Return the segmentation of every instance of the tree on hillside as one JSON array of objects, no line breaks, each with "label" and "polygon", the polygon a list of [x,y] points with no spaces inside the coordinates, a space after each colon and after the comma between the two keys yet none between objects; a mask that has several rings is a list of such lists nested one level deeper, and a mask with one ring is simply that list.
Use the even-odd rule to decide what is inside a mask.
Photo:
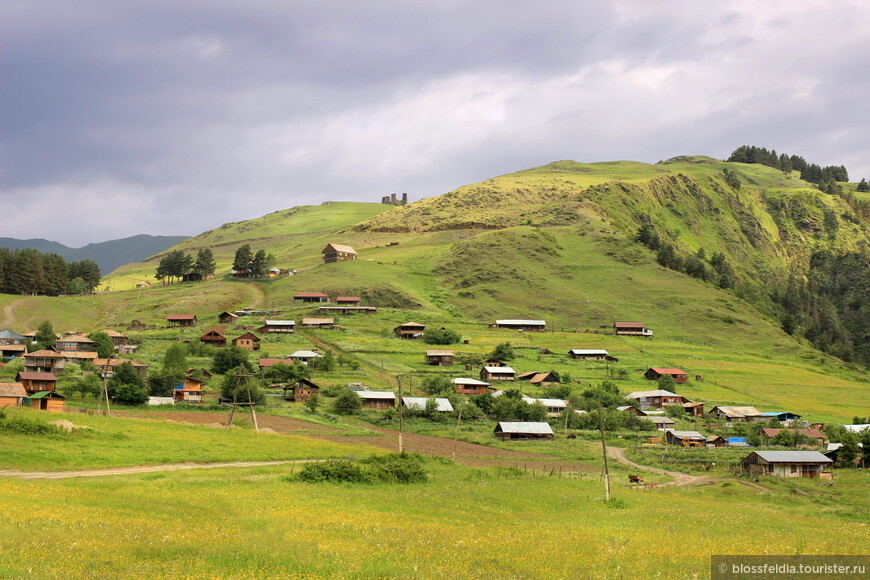
[{"label": "tree on hillside", "polygon": [[145,383],[149,396],[162,397],[172,396],[175,386],[181,379],[173,375],[171,372],[167,372],[165,368],[161,369],[155,369],[149,369]]},{"label": "tree on hillside", "polygon": [[243,366],[250,371],[248,364],[249,351],[233,345],[223,348],[217,350],[213,357],[212,372],[219,374],[224,374],[233,369]]},{"label": "tree on hillside", "polygon": [[252,277],[259,277],[264,276],[267,270],[266,262],[267,258],[265,250],[259,249],[254,255],[250,262],[249,275]]},{"label": "tree on hillside", "polygon": [[148,399],[148,392],[138,371],[134,368],[130,362],[125,362],[114,369],[113,376],[109,378],[107,386],[109,395],[113,400],[120,404],[133,405],[140,405],[145,403]]},{"label": "tree on hillside", "polygon": [[856,190],[859,192],[866,192],[870,191],[870,186],[867,181],[866,178],[862,178],[860,182],[858,184]]},{"label": "tree on hillside", "polygon": [[668,374],[662,374],[658,380],[658,389],[665,390],[671,392],[675,392],[676,384],[672,375]]},{"label": "tree on hillside", "polygon": [[281,362],[266,368],[263,373],[264,378],[273,382],[284,383],[297,383],[301,378],[310,379],[310,371],[306,365],[300,364],[288,364]]},{"label": "tree on hillside", "polygon": [[440,345],[449,345],[459,343],[461,339],[460,335],[456,332],[452,330],[444,328],[439,328],[429,327],[424,330],[422,337],[422,341],[427,344]]},{"label": "tree on hillside", "polygon": [[44,281],[43,292],[49,296],[59,296],[65,292],[68,279],[68,265],[62,257],[53,253],[49,253],[42,256],[42,261]]},{"label": "tree on hillside", "polygon": [[88,292],[93,292],[99,286],[101,279],[101,273],[98,265],[93,260],[83,260],[76,262],[72,262],[68,264],[68,272],[67,270],[68,279],[81,278],[85,284]]},{"label": "tree on hillside", "polygon": [[253,255],[249,244],[244,244],[236,250],[232,267],[236,271],[237,275],[247,275],[251,269],[251,264],[253,259]]},{"label": "tree on hillside", "polygon": [[170,346],[164,353],[162,369],[165,374],[176,379],[181,379],[186,375],[188,366],[187,361],[187,348],[181,343],[177,343]]},{"label": "tree on hillside", "polygon": [[212,250],[208,248],[198,250],[196,260],[193,266],[193,271],[204,278],[214,275],[216,268],[216,264]]},{"label": "tree on hillside", "polygon": [[50,321],[45,321],[40,324],[34,337],[34,339],[37,344],[39,349],[46,349],[54,347],[57,339]]},{"label": "tree on hillside", "polygon": [[265,400],[265,393],[260,382],[256,377],[250,376],[239,376],[250,374],[249,369],[243,364],[228,371],[221,384],[221,394],[222,398],[230,400],[235,399],[237,402],[248,403],[249,390],[251,401],[255,404],[262,404]]},{"label": "tree on hillside", "polygon": [[362,408],[362,402],[357,393],[348,389],[343,389],[335,399],[333,402],[333,411],[338,414],[353,414]]},{"label": "tree on hillside", "polygon": [[515,356],[512,346],[510,342],[504,342],[496,345],[489,355],[490,358],[502,361],[514,360]]},{"label": "tree on hillside", "polygon": [[104,332],[93,332],[88,335],[88,338],[94,341],[95,345],[94,346],[99,358],[111,358],[115,353],[114,344],[110,336]]},{"label": "tree on hillside", "polygon": [[427,394],[435,396],[446,396],[451,394],[455,391],[455,387],[450,379],[443,375],[435,375],[424,378],[422,382],[422,388]]}]

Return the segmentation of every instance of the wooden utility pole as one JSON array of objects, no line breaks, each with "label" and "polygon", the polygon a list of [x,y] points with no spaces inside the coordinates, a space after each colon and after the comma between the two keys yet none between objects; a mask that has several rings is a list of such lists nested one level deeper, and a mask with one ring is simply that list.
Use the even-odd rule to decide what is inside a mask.
[{"label": "wooden utility pole", "polygon": [[458,411],[456,424],[454,433],[454,437],[452,455],[452,460],[455,464],[456,460],[456,454],[458,442],[458,429],[460,424],[462,411],[465,405],[460,404]]},{"label": "wooden utility pole", "polygon": [[106,404],[106,417],[110,416],[110,408],[108,390],[107,384],[108,378],[108,371],[111,360],[111,357],[109,357],[106,364],[104,368],[103,377],[103,388]]},{"label": "wooden utility pole", "polygon": [[403,415],[402,392],[402,383],[401,376],[398,376],[397,379],[398,386],[399,410],[399,437],[398,450],[399,454],[404,453],[403,438]]},{"label": "wooden utility pole", "polygon": [[[236,382],[233,394],[233,399],[230,412],[227,419],[226,430],[230,429],[237,406],[248,406],[250,411],[255,431],[255,434],[259,432],[256,414],[248,380],[252,375],[243,373],[239,373],[234,375]],[[248,403],[239,403],[238,400],[239,389],[242,381],[244,380]]]},{"label": "wooden utility pole", "polygon": [[599,427],[601,438],[604,468],[605,501],[610,501],[611,496],[607,456],[607,449],[605,439],[604,429],[603,412],[600,402],[598,406],[599,422]]}]

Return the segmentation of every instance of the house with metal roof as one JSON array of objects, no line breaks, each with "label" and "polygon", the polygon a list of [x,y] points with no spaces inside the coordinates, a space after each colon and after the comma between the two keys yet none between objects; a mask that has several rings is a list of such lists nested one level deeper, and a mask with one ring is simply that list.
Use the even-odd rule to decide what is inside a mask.
[{"label": "house with metal roof", "polygon": [[26,354],[27,350],[27,346],[24,344],[0,344],[0,359],[11,359],[17,356],[20,357]]},{"label": "house with metal roof", "polygon": [[484,366],[480,372],[480,380],[489,382],[502,381],[514,381],[516,377],[516,373],[513,368],[501,366]]},{"label": "house with metal roof", "polygon": [[295,294],[293,297],[294,302],[307,303],[329,303],[329,296],[322,292],[310,291],[308,292],[303,292]]},{"label": "house with metal roof", "polygon": [[425,329],[425,325],[413,322],[407,322],[398,326],[393,329],[396,336],[402,339],[412,340],[421,338]]},{"label": "house with metal roof", "polygon": [[569,406],[569,401],[560,399],[536,398],[532,398],[523,396],[522,399],[529,404],[541,403],[547,410],[548,417],[557,417]]},{"label": "house with metal roof", "polygon": [[65,407],[65,397],[53,391],[45,390],[36,392],[30,395],[25,399],[24,404],[36,410],[42,410],[50,412],[63,412]]},{"label": "house with metal roof", "polygon": [[454,363],[455,352],[453,350],[441,349],[430,349],[426,351],[426,362],[428,365],[439,366],[452,366]]},{"label": "house with metal roof", "polygon": [[28,395],[22,383],[14,383],[0,382],[0,410],[4,407],[13,407],[20,406]]},{"label": "house with metal roof", "polygon": [[10,330],[6,329],[0,331],[0,345],[26,345],[32,341],[27,337]]},{"label": "house with metal roof", "polygon": [[20,371],[16,375],[15,380],[21,383],[28,392],[49,391],[54,391],[56,385],[57,379],[53,373]]},{"label": "house with metal roof", "polygon": [[657,389],[659,390],[641,391],[633,392],[626,395],[626,399],[630,399],[638,401],[643,410],[651,408],[662,408],[671,405],[682,405],[688,401],[685,397],[663,389]]},{"label": "house with metal roof", "polygon": [[685,371],[675,368],[670,368],[650,367],[644,375],[647,380],[658,380],[665,376],[671,376],[674,382],[682,384],[687,382],[687,375]]},{"label": "house with metal roof", "polygon": [[611,362],[618,362],[618,359],[610,355],[608,351],[603,349],[570,349],[568,353],[569,358],[580,360],[599,360]]},{"label": "house with metal roof", "polygon": [[645,415],[642,419],[652,422],[655,426],[656,430],[661,431],[673,430],[675,425],[675,421],[667,416],[659,415],[655,415],[651,416]]},{"label": "house with metal roof", "polygon": [[169,324],[169,326],[173,326],[188,327],[193,326],[197,321],[196,315],[186,314],[174,314],[166,317],[166,320]]},{"label": "house with metal roof", "polygon": [[[421,411],[425,411],[429,401],[434,399],[429,399],[425,397],[402,397],[401,403],[406,408],[410,410]],[[437,412],[445,413],[454,411],[453,406],[447,398],[434,398]]]},{"label": "house with metal roof", "polygon": [[471,378],[465,378],[462,377],[453,379],[452,383],[454,384],[455,392],[461,394],[485,394],[491,387],[490,383]]},{"label": "house with metal roof", "polygon": [[322,355],[313,351],[307,350],[300,350],[291,354],[288,358],[302,363],[306,364],[310,361],[317,358],[322,358]]},{"label": "house with metal roof", "polygon": [[787,478],[814,478],[833,479],[832,465],[834,461],[818,451],[802,451],[788,450],[786,451],[754,451],[741,461],[743,468],[751,475],[770,475]]},{"label": "house with metal roof", "polygon": [[507,319],[496,320],[494,325],[491,325],[492,328],[499,328],[523,331],[546,331],[546,322],[543,320],[508,319]]},{"label": "house with metal roof", "polygon": [[549,424],[545,422],[499,422],[496,426],[493,432],[496,437],[502,440],[531,439],[553,440],[554,434]]},{"label": "house with metal roof", "polygon": [[335,323],[333,317],[306,317],[302,319],[302,324],[303,328],[309,328],[332,329]]},{"label": "house with metal roof", "polygon": [[770,419],[764,417],[755,407],[749,406],[717,406],[709,411],[709,414],[720,420],[725,420],[731,422],[742,422],[765,421]]},{"label": "house with metal roof", "polygon": [[671,429],[665,430],[665,439],[668,444],[682,446],[706,446],[707,437],[696,431],[678,431]]},{"label": "house with metal roof", "polygon": [[822,432],[817,429],[792,429],[770,428],[761,428],[761,437],[767,442],[773,439],[783,432],[787,432],[794,436],[798,435],[802,438],[808,439],[811,445],[820,445],[824,444],[827,438]]},{"label": "house with metal roof", "polygon": [[654,332],[650,329],[645,327],[643,323],[637,322],[613,322],[614,335],[652,337]]},{"label": "house with metal roof", "polygon": [[265,320],[264,325],[258,328],[258,332],[263,333],[278,333],[291,334],[295,332],[295,326],[296,324],[294,320]]},{"label": "house with metal roof", "polygon": [[324,263],[333,263],[348,260],[356,260],[358,256],[357,252],[350,246],[341,244],[329,243],[322,251]]},{"label": "house with metal roof", "polygon": [[385,391],[378,391],[362,390],[355,391],[362,401],[362,409],[382,410],[394,407],[396,402],[396,397],[393,392]]}]

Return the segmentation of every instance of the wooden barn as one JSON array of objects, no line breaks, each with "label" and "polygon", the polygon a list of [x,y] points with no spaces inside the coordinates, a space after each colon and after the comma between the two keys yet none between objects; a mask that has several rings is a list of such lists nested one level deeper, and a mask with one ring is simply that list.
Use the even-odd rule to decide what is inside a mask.
[{"label": "wooden barn", "polygon": [[484,394],[491,390],[492,390],[490,383],[471,378],[455,378],[453,381],[455,392],[459,394],[467,394],[471,395],[476,394]]},{"label": "wooden barn", "polygon": [[554,434],[549,424],[545,422],[499,422],[496,426],[493,432],[496,437],[502,440],[532,439],[553,440]]},{"label": "wooden barn", "polygon": [[28,396],[24,403],[33,409],[60,413],[64,412],[65,406],[65,397],[53,391],[46,390],[36,392]]},{"label": "wooden barn", "polygon": [[834,462],[819,451],[803,451],[788,450],[784,451],[754,451],[741,461],[744,470],[751,475],[768,475],[786,478],[812,478],[833,479],[833,473],[830,469]]},{"label": "wooden barn", "polygon": [[703,416],[704,412],[704,402],[687,402],[682,405],[686,413],[691,416],[696,417]]},{"label": "wooden barn", "polygon": [[653,330],[646,328],[641,322],[614,322],[613,327],[614,335],[652,337],[653,335]]},{"label": "wooden barn", "polygon": [[22,383],[8,383],[0,382],[0,409],[7,407],[14,407],[22,405],[23,401],[27,398],[28,394]]},{"label": "wooden barn", "polygon": [[426,362],[428,365],[439,366],[452,366],[454,363],[454,358],[455,354],[453,350],[431,349],[426,351]]},{"label": "wooden barn", "polygon": [[489,382],[502,381],[515,381],[516,373],[513,368],[500,366],[499,367],[485,366],[480,370],[480,380]]},{"label": "wooden barn", "polygon": [[316,318],[312,317],[302,318],[302,327],[305,328],[327,329],[331,329],[335,326],[334,318],[326,317],[320,317]]},{"label": "wooden barn", "polygon": [[356,391],[362,402],[362,408],[372,410],[383,410],[395,407],[396,399],[394,392],[385,391]]},{"label": "wooden barn", "polygon": [[261,338],[249,332],[241,335],[231,340],[233,345],[246,350],[252,351],[256,351],[260,349]]},{"label": "wooden barn", "polygon": [[220,324],[230,324],[238,320],[239,316],[234,313],[225,311],[218,314],[218,319]]},{"label": "wooden barn", "polygon": [[221,348],[227,346],[227,340],[223,333],[223,329],[215,328],[210,328],[199,337],[200,342],[209,346]]},{"label": "wooden barn", "polygon": [[402,339],[412,340],[421,338],[425,329],[425,325],[420,324],[413,322],[407,322],[398,326],[393,329],[396,336]]},{"label": "wooden barn", "polygon": [[733,422],[745,422],[764,421],[768,420],[753,406],[717,406],[710,410],[709,414],[718,419]]},{"label": "wooden barn", "polygon": [[285,399],[295,402],[303,402],[315,396],[319,396],[320,388],[319,386],[307,379],[301,378],[299,381],[291,385],[287,385],[284,389],[284,395]]},{"label": "wooden barn", "polygon": [[683,384],[687,382],[687,376],[686,372],[680,369],[672,368],[663,368],[653,367],[648,369],[644,375],[647,380],[658,380],[662,377],[667,375],[672,377],[675,383]]},{"label": "wooden barn", "polygon": [[570,349],[568,353],[569,358],[580,360],[595,360],[613,362],[618,362],[618,359],[610,355],[607,350],[599,349]]},{"label": "wooden barn", "polygon": [[166,317],[166,321],[168,322],[169,326],[186,327],[191,327],[195,325],[197,321],[196,315],[184,314],[174,314]]},{"label": "wooden barn", "polygon": [[264,325],[259,328],[258,332],[266,334],[267,333],[276,333],[291,334],[295,332],[295,320],[265,320]]},{"label": "wooden barn", "polygon": [[523,331],[529,331],[542,332],[546,330],[546,322],[542,320],[506,319],[501,320],[496,320],[492,328],[507,329]]},{"label": "wooden barn", "polygon": [[358,256],[357,252],[350,246],[339,244],[329,243],[322,251],[324,263],[333,263],[348,260],[356,260]]}]

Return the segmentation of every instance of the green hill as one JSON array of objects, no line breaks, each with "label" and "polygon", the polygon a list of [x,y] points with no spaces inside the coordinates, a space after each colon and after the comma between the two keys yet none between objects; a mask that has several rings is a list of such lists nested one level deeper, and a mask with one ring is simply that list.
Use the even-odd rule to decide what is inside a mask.
[{"label": "green hill", "polygon": [[[868,246],[867,224],[843,198],[822,193],[798,178],[764,166],[726,163],[703,157],[684,157],[654,165],[632,162],[583,164],[564,161],[495,178],[405,206],[341,202],[278,211],[258,219],[229,224],[186,240],[174,248],[192,252],[211,247],[218,264],[218,276],[202,282],[135,288],[140,281],[153,281],[160,254],[144,262],[123,266],[105,280],[113,291],[88,298],[0,297],[7,325],[30,330],[47,318],[60,329],[127,325],[132,318],[156,325],[169,313],[195,313],[205,326],[216,323],[215,315],[222,310],[249,307],[286,309],[285,316],[299,319],[315,309],[292,305],[296,292],[318,290],[333,295],[361,295],[366,303],[382,307],[377,315],[340,318],[344,332],[317,335],[334,346],[389,374],[430,372],[419,360],[423,346],[392,339],[389,329],[406,320],[454,328],[470,341],[458,350],[480,356],[504,339],[528,348],[514,366],[520,371],[553,368],[589,384],[606,378],[604,369],[568,362],[563,355],[568,348],[608,348],[631,375],[619,385],[625,391],[652,388],[637,372],[651,366],[678,366],[698,378],[683,388],[688,396],[718,404],[755,404],[769,410],[781,407],[825,420],[870,415],[867,372],[814,349],[797,329],[790,335],[781,330],[785,296],[794,288],[808,289],[814,253],[859,254]],[[279,267],[296,269],[297,275],[266,281],[237,280],[227,277],[236,248],[246,243],[275,255]],[[696,257],[708,279],[693,277],[657,262],[657,254],[634,240],[644,223],[686,264]],[[487,328],[495,318],[544,318],[554,333],[517,335]],[[606,333],[614,320],[638,320],[655,330],[654,340],[616,338]],[[359,260],[324,265],[319,252],[329,242],[351,245],[359,252]],[[722,255],[733,273],[725,284],[710,257]],[[537,348],[547,348],[559,356],[535,356]],[[737,175],[739,187],[727,179],[725,168]],[[283,347],[278,343],[267,346],[274,355]],[[859,300],[854,312],[868,307]]]}]

